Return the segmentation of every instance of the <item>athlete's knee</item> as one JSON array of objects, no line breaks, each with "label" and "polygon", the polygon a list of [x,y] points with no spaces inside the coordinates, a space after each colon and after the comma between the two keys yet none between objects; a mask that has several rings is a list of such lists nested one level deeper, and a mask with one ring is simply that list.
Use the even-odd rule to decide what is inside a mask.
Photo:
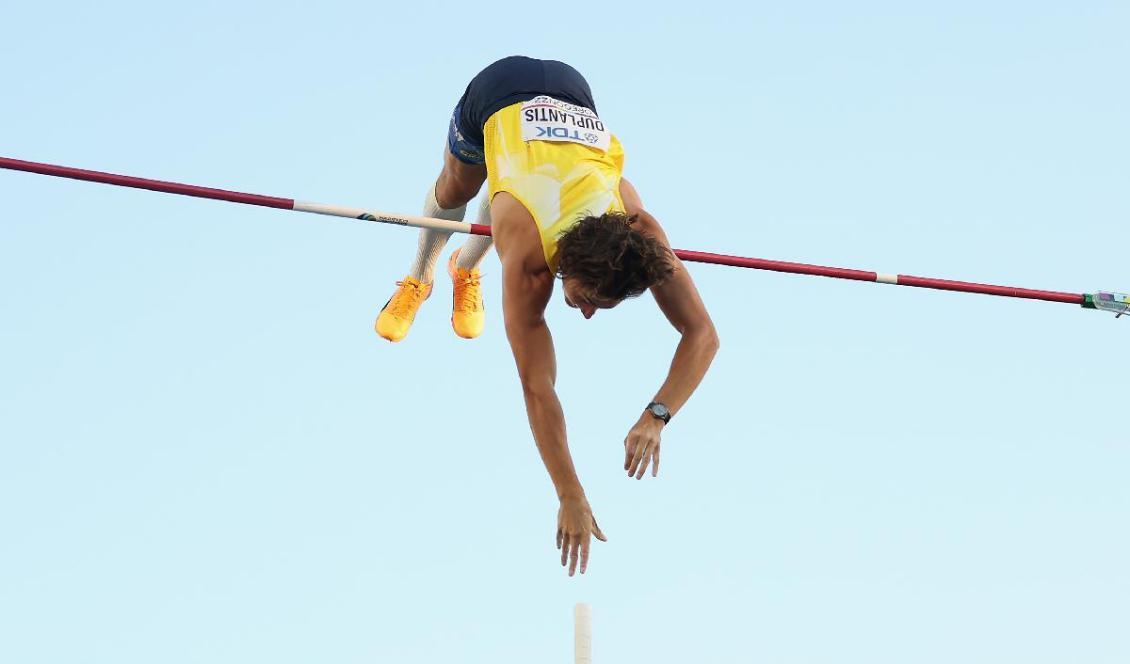
[{"label": "athlete's knee", "polygon": [[442,174],[436,181],[435,190],[436,200],[440,207],[446,209],[453,209],[467,204],[478,193],[478,187],[472,188]]},{"label": "athlete's knee", "polygon": [[[446,163],[436,183],[436,198],[439,205],[446,209],[456,208],[466,204],[476,196],[486,178],[485,167],[467,166],[463,168]],[[478,172],[481,167],[482,173]]]}]

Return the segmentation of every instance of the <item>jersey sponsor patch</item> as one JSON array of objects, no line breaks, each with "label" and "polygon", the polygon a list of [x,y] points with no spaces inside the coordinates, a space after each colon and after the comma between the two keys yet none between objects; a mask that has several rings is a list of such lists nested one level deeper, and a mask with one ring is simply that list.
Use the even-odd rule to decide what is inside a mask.
[{"label": "jersey sponsor patch", "polygon": [[574,142],[605,151],[609,148],[611,134],[595,112],[590,109],[565,102],[543,95],[522,103],[521,111],[522,137],[524,141],[538,140],[543,141]]}]

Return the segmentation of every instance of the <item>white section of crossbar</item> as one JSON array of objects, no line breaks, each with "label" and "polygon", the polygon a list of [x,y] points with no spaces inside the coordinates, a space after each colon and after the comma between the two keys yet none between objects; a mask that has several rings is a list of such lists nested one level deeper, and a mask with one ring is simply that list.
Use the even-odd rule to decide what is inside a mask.
[{"label": "white section of crossbar", "polygon": [[434,218],[390,213],[367,209],[310,202],[295,201],[293,209],[297,211],[371,221],[397,225],[431,229],[451,232],[472,233],[472,224],[467,222],[446,220]]}]

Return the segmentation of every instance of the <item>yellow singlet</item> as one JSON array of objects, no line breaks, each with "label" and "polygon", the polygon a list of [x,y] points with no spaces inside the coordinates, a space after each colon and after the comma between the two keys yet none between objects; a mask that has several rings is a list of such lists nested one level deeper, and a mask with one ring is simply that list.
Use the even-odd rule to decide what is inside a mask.
[{"label": "yellow singlet", "polygon": [[499,192],[508,192],[525,206],[537,223],[547,265],[555,273],[557,269],[557,240],[582,217],[625,210],[619,191],[624,158],[622,146],[591,111],[545,97],[505,107],[489,117],[483,128],[485,160],[488,171],[488,195],[492,197]]}]

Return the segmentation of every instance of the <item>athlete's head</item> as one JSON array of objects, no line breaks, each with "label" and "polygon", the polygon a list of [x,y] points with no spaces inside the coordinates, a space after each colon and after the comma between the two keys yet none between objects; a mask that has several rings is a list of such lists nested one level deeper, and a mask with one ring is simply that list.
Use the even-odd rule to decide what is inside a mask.
[{"label": "athlete's head", "polygon": [[589,216],[582,219],[559,238],[557,250],[558,264],[557,276],[561,278],[566,301],[569,306],[580,309],[586,318],[590,318],[598,309],[612,308],[627,298],[635,297],[666,280],[674,273],[675,267],[671,252],[663,243],[632,228],[634,218],[619,212],[610,212],[599,216]]}]

